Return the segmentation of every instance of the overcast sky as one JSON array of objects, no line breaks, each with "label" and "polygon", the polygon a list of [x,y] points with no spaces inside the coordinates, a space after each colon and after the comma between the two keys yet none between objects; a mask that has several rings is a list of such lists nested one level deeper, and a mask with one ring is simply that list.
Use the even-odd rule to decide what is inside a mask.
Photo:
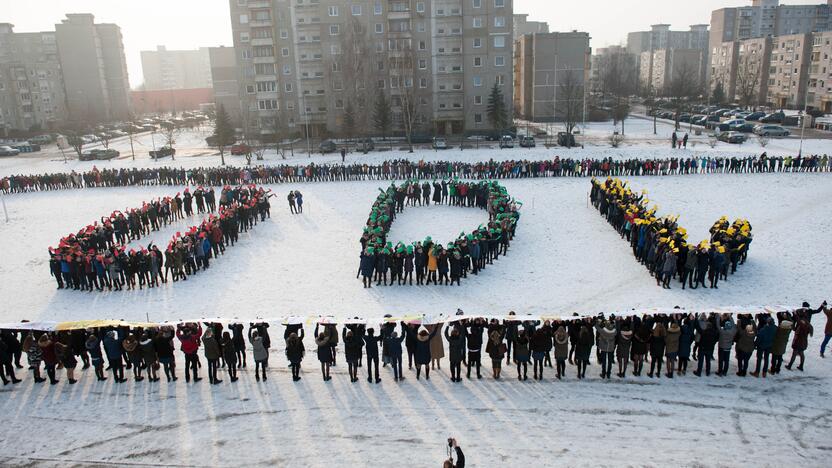
[{"label": "overcast sky", "polygon": [[[228,0],[0,0],[0,22],[11,22],[18,32],[53,30],[67,12],[94,13],[97,22],[116,23],[122,28],[131,86],[137,86],[143,82],[139,50],[153,50],[158,45],[165,45],[169,49],[194,48],[202,46],[232,45]],[[670,23],[673,29],[687,29],[690,24],[709,23],[711,11],[722,7],[748,5],[749,0],[515,0],[515,13],[530,13],[529,19],[549,22],[551,31],[567,31],[575,29],[589,32],[592,38],[591,44],[593,48],[625,43],[627,31],[647,30],[651,24]],[[785,4],[819,4],[823,0],[789,0]]]}]

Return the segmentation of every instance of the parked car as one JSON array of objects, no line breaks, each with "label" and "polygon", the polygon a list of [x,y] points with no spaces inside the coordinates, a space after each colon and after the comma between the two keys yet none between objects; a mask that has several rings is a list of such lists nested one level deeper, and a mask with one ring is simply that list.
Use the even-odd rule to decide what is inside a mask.
[{"label": "parked car", "polygon": [[536,128],[534,131],[534,136],[537,137],[546,137],[548,134],[545,128]]},{"label": "parked car", "polygon": [[252,149],[249,145],[245,144],[236,144],[232,145],[230,151],[231,155],[245,155],[251,153]]},{"label": "parked car", "polygon": [[374,141],[370,138],[366,138],[359,140],[356,146],[356,150],[365,153],[375,150]]},{"label": "parked car", "polygon": [[39,135],[29,139],[30,143],[33,143],[43,145],[48,144],[53,142],[53,138],[49,135]]},{"label": "parked car", "polygon": [[534,137],[530,136],[524,136],[519,139],[519,143],[520,147],[531,148],[532,148],[536,147],[536,143]]},{"label": "parked car", "polygon": [[8,146],[0,146],[0,156],[15,156],[19,154],[20,152],[19,150],[12,148]]},{"label": "parked car", "polygon": [[753,112],[746,116],[745,119],[747,121],[757,121],[766,116],[767,115],[763,112]]},{"label": "parked car", "polygon": [[95,159],[100,160],[109,160],[117,158],[120,154],[120,152],[116,150],[112,149],[100,149],[98,150],[93,150],[95,155]]},{"label": "parked car", "polygon": [[766,115],[758,120],[762,123],[777,123],[779,124],[783,122],[785,115],[783,112],[776,112]]},{"label": "parked car", "polygon": [[513,148],[514,146],[514,138],[510,135],[503,135],[500,140],[499,146],[501,149],[504,148]]},{"label": "parked car", "polygon": [[733,144],[740,144],[746,141],[747,137],[746,134],[740,132],[734,131],[727,131],[719,134],[717,138],[721,141]]},{"label": "parked car", "polygon": [[165,157],[169,157],[175,155],[175,149],[168,146],[164,146],[155,151],[149,151],[150,158],[157,159]]},{"label": "parked car", "polygon": [[701,116],[694,116],[691,123],[695,125],[697,125],[704,126],[707,121],[708,116],[704,115],[699,115]]},{"label": "parked car", "polygon": [[319,151],[322,153],[328,153],[335,152],[337,148],[337,146],[333,140],[328,139],[323,141],[319,144]]},{"label": "parked car", "polygon": [[739,132],[746,133],[753,133],[755,128],[757,125],[753,123],[749,123],[747,122],[741,126],[737,126],[734,130]]},{"label": "parked car", "polygon": [[682,123],[690,123],[691,117],[691,115],[689,114],[683,114],[679,116],[679,122]]},{"label": "parked car", "polygon": [[734,119],[723,122],[723,123],[728,125],[730,131],[736,130],[736,127],[740,126],[745,124],[747,122],[743,119]]},{"label": "parked car", "polygon": [[569,133],[565,132],[558,132],[557,137],[557,142],[559,146],[573,147],[576,146],[575,137],[574,139],[574,134]]},{"label": "parked car", "polygon": [[432,143],[432,148],[436,150],[443,150],[448,149],[447,143],[445,139],[446,138],[438,137],[434,137]]},{"label": "parked car", "polygon": [[784,137],[789,135],[791,133],[789,131],[778,125],[759,125],[754,129],[754,133],[761,136],[774,137]]}]

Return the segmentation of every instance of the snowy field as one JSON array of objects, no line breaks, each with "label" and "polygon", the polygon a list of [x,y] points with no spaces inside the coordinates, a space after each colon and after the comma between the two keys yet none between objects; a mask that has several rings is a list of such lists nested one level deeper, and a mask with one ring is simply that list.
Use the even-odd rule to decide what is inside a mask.
[{"label": "snowy field", "polygon": [[[428,383],[406,370],[406,381],[396,384],[386,368],[380,385],[349,382],[341,350],[331,383],[322,383],[314,353],[307,352],[301,381],[293,384],[283,352],[280,327],[275,325],[269,383],[257,383],[247,369],[237,384],[207,385],[130,382],[121,387],[95,381],[91,371],[84,371],[78,385],[34,386],[29,373],[23,384],[0,388],[0,406],[7,429],[0,440],[0,465],[51,466],[391,466],[440,466],[449,436],[457,437],[471,466],[827,466],[832,447],[828,435],[832,429],[832,360],[817,355],[825,319],[816,315],[804,373],[788,371],[766,380],[736,377],[733,356],[730,377],[600,380],[594,361],[584,382],[575,380],[575,367],[567,366],[568,379],[558,382],[548,367],[545,382],[516,382],[514,369],[504,365],[504,381],[494,382],[486,368],[482,380],[451,384],[446,359]],[[115,209],[137,206],[141,200],[176,193],[177,187],[93,189],[6,196],[11,222],[0,226],[1,321],[113,318],[157,321],[205,316],[362,315],[465,311],[472,313],[610,312],[650,306],[712,307],[716,306],[818,303],[830,298],[829,279],[832,214],[830,174],[755,174],[631,178],[634,189],[646,188],[662,214],[678,214],[693,243],[706,237],[710,225],[721,216],[749,218],[755,238],[746,264],[717,290],[662,290],[632,256],[628,246],[588,203],[589,179],[532,179],[503,181],[511,195],[524,202],[518,233],[507,255],[458,287],[374,287],[365,291],[356,276],[360,232],[382,181],[276,185],[271,220],[256,226],[205,271],[183,283],[146,291],[101,293],[57,291],[48,271],[47,248],[63,236]],[[428,235],[444,243],[486,219],[484,211],[433,206],[408,208],[393,225],[391,240],[413,241]],[[644,145],[618,149],[418,152],[416,158],[550,157],[554,154],[642,156],[667,155],[671,150]],[[64,163],[33,158],[23,167],[18,158],[0,160],[0,174],[64,170]],[[304,193],[304,215],[291,215],[284,202],[288,189]],[[182,156],[175,165],[215,165],[218,156]],[[797,141],[783,139],[768,146],[769,155],[796,151]],[[161,243],[185,224],[181,224],[147,238]],[[395,155],[391,152],[360,156],[360,160],[378,161]],[[828,143],[812,139],[806,147],[822,153]],[[110,164],[126,166],[156,162],[121,160]],[[722,144],[717,150],[759,150]],[[83,170],[93,164],[72,162],[67,167]],[[315,161],[341,159],[316,156]]]}]

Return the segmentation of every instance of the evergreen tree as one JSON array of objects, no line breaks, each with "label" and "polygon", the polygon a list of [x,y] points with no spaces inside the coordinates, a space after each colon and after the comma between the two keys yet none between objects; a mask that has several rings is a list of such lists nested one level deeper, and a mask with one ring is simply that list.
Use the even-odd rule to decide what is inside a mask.
[{"label": "evergreen tree", "polygon": [[718,81],[715,86],[712,92],[712,100],[716,105],[720,105],[725,102],[726,98],[724,89],[721,81]]},{"label": "evergreen tree", "polygon": [[354,138],[355,129],[356,125],[356,117],[354,108],[351,100],[347,100],[344,112],[342,124],[344,136],[348,139]]},{"label": "evergreen tree", "polygon": [[217,110],[215,120],[215,126],[213,135],[214,143],[217,147],[221,157],[221,164],[225,166],[224,155],[224,147],[233,144],[235,140],[235,130],[233,126],[229,115],[222,104],[220,104]]},{"label": "evergreen tree", "polygon": [[508,118],[505,100],[501,89],[495,81],[488,99],[487,116],[494,130],[501,131],[506,127]]},{"label": "evergreen tree", "polygon": [[376,129],[381,133],[383,138],[385,138],[390,129],[392,121],[391,116],[391,106],[383,91],[380,91],[378,96],[375,101],[373,116],[373,121]]}]

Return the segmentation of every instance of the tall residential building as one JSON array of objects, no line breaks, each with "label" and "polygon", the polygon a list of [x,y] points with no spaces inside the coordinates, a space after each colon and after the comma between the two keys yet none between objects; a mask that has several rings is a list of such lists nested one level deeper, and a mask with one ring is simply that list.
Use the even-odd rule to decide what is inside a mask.
[{"label": "tall residential building", "polygon": [[631,53],[625,46],[615,45],[596,49],[591,58],[590,83],[592,92],[604,92],[604,81],[607,73],[619,73],[623,74],[620,78],[620,83],[625,84],[634,92],[637,88],[639,75],[639,55]]},{"label": "tall residential building", "polygon": [[[754,38],[801,34],[826,31],[832,29],[832,0],[813,5],[780,5],[779,0],[752,0],[751,5],[718,9],[712,12],[710,26],[709,50],[713,51],[724,43]],[[714,82],[710,80],[712,89]]]},{"label": "tall residential building", "polygon": [[[709,53],[708,48],[709,33],[707,24],[701,24],[691,25],[687,31],[672,31],[668,24],[657,24],[651,26],[651,30],[628,33],[627,48],[629,52],[638,56],[639,80],[639,87],[643,90],[648,89],[651,84],[655,84],[652,72],[657,67],[662,67],[662,64],[654,64],[652,60],[656,51],[663,50],[701,50],[703,59],[706,61]],[[660,82],[664,77],[656,77]],[[696,67],[700,69],[704,71],[704,67]]]},{"label": "tall residential building", "polygon": [[64,90],[55,32],[15,33],[11,24],[3,23],[0,26],[0,136],[7,136],[12,130],[21,131],[34,131],[55,129],[66,117],[66,111]]},{"label": "tall residential building", "polygon": [[144,80],[143,87],[148,90],[173,90],[207,88],[212,87],[211,72],[211,67],[208,48],[201,48],[194,50],[168,50],[163,46],[157,46],[156,51],[141,51],[142,68]]},{"label": "tall residential building", "polygon": [[705,63],[703,59],[703,51],[699,49],[662,49],[651,52],[643,52],[640,59],[639,78],[641,83],[649,92],[661,95],[673,95],[676,91],[673,84],[683,82],[688,89],[680,90],[686,93],[692,92],[698,87],[702,85]]},{"label": "tall residential building", "polygon": [[780,36],[772,39],[770,70],[768,78],[768,100],[775,108],[802,108],[805,102],[808,80],[808,75],[813,43],[812,34],[795,34]]},{"label": "tall residential building", "polygon": [[127,70],[120,28],[114,24],[95,24],[93,14],[66,14],[67,18],[55,25],[59,59],[61,64],[69,119],[74,122],[97,122],[127,119],[130,114],[130,96]]},{"label": "tall residential building", "polygon": [[238,72],[235,49],[231,47],[212,47],[208,49],[210,63],[214,102],[216,107],[223,106],[228,113],[235,126],[241,126],[241,102],[239,94],[240,89],[238,78]]},{"label": "tall residential building", "polygon": [[813,34],[807,94],[807,104],[813,108],[821,110],[826,113],[832,113],[832,32],[823,32]]},{"label": "tall residential building", "polygon": [[267,133],[276,123],[317,136],[345,134],[350,125],[358,132],[379,133],[372,121],[373,108],[382,98],[391,104],[393,131],[400,132],[410,124],[414,133],[456,133],[490,128],[486,113],[489,92],[495,83],[502,89],[510,115],[512,102],[511,42],[513,25],[513,0],[229,0],[235,50],[237,54],[244,125]]},{"label": "tall residential building", "polygon": [[767,37],[723,43],[713,50],[710,58],[709,71],[712,91],[716,84],[720,84],[727,99],[751,106],[758,106],[766,104],[768,93],[769,77],[772,43],[772,38]]},{"label": "tall residential building", "polygon": [[[589,33],[573,31],[564,33],[559,32],[530,34],[522,35],[515,44],[514,55],[514,101],[515,113],[522,118],[534,121],[552,121],[562,119],[564,111],[571,100],[581,99],[588,90],[591,54]],[[575,90],[579,90],[581,96],[575,96]]]},{"label": "tall residential building", "polygon": [[543,33],[549,33],[549,28],[548,23],[539,21],[530,21],[526,18],[530,15],[526,14],[513,14],[513,40],[516,41],[522,36],[526,34]]}]

